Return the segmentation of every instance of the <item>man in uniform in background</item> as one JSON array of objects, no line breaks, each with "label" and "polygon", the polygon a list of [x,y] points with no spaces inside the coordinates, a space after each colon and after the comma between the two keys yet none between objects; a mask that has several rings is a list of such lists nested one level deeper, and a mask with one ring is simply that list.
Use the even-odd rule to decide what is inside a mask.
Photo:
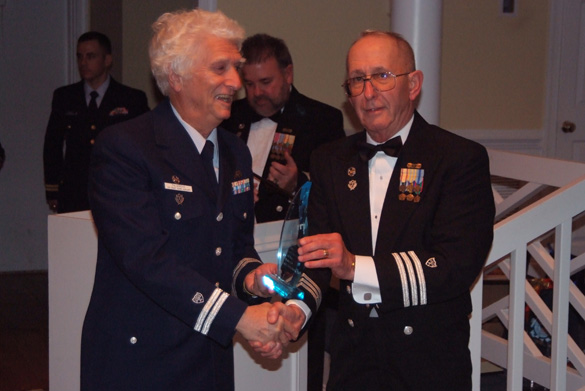
[{"label": "man in uniform in background", "polygon": [[119,83],[111,77],[110,72],[112,65],[111,43],[108,37],[99,32],[91,31],[80,36],[77,45],[77,61],[79,73],[82,80],[76,83],[58,88],[53,92],[52,109],[45,135],[43,156],[46,199],[51,210],[60,213],[71,212],[89,209],[87,190],[88,171],[91,149],[97,135],[106,127],[137,116],[149,110],[145,93],[139,90],[128,87]]}]

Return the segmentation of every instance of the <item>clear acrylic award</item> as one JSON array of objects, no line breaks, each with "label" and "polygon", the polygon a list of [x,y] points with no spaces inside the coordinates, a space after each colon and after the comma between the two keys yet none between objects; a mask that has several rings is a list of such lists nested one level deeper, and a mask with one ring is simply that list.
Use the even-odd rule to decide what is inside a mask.
[{"label": "clear acrylic award", "polygon": [[298,283],[304,270],[304,264],[298,261],[298,240],[307,235],[308,231],[307,212],[308,200],[311,186],[311,182],[306,182],[298,191],[290,204],[282,227],[278,252],[277,251],[278,270],[278,274],[274,275],[267,275],[263,277],[264,284],[285,299],[304,299],[304,294],[297,286]]}]

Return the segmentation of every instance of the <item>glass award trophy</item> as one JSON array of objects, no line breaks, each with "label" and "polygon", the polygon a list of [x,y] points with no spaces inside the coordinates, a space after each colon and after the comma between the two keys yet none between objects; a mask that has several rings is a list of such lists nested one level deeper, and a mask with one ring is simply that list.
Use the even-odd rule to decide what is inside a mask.
[{"label": "glass award trophy", "polygon": [[298,239],[307,235],[308,231],[307,213],[308,199],[311,186],[311,182],[306,182],[298,191],[290,204],[282,227],[279,246],[277,254],[278,268],[278,275],[267,275],[263,277],[263,281],[266,286],[277,293],[282,297],[286,299],[304,299],[304,293],[297,286],[298,283],[304,270],[304,264],[298,261]]}]

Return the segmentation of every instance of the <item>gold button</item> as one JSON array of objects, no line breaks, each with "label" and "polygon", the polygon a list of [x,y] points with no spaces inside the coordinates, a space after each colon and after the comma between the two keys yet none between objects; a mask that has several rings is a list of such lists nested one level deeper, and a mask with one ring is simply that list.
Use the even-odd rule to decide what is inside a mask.
[{"label": "gold button", "polygon": [[91,139],[90,142],[91,145],[94,145],[95,141],[94,139]]},{"label": "gold button", "polygon": [[243,218],[246,219],[247,219],[247,212],[244,212],[243,214]]},{"label": "gold button", "polygon": [[222,248],[221,247],[217,247],[215,251],[215,255],[218,256],[220,256],[222,252]]},{"label": "gold button", "polygon": [[245,124],[244,123],[240,123],[238,126],[239,129],[244,129],[245,128]]},{"label": "gold button", "polygon": [[219,222],[223,220],[223,213],[221,212],[217,215],[216,220]]},{"label": "gold button", "polygon": [[353,328],[355,325],[354,326],[354,321],[352,319],[348,319],[348,322],[349,326]]},{"label": "gold button", "polygon": [[182,216],[181,213],[177,212],[176,212],[174,216],[174,217],[176,220],[180,220]]},{"label": "gold button", "polygon": [[91,130],[96,130],[96,126],[95,125],[91,125],[90,129],[91,127]]}]

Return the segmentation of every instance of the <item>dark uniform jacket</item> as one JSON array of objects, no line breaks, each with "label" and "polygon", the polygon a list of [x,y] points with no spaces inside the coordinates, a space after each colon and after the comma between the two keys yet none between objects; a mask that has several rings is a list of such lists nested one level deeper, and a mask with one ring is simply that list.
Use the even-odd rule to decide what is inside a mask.
[{"label": "dark uniform jacket", "polygon": [[217,391],[234,390],[232,338],[237,324],[252,298],[243,292],[243,282],[246,274],[261,264],[254,248],[253,229],[254,225],[251,157],[248,149],[237,137],[222,129],[217,130],[219,154],[219,196],[213,195],[200,156],[191,138],[173,113],[168,99],[149,113],[106,129],[98,138],[93,150],[89,181],[90,203],[98,234],[98,254],[95,282],[83,329],[81,360],[81,390],[130,390],[153,391],[168,390]]},{"label": "dark uniform jacket", "polygon": [[87,197],[87,178],[91,149],[97,135],[106,127],[137,116],[149,110],[146,95],[142,91],[122,85],[110,77],[110,83],[103,97],[95,118],[89,115],[84,89],[84,81],[58,88],[54,92],[52,103],[52,109],[45,136],[44,147],[44,174],[47,200],[58,200],[58,209],[59,213],[76,211],[89,209]]},{"label": "dark uniform jacket", "polygon": [[[332,336],[332,356],[329,386],[331,390],[386,389],[409,390],[471,390],[471,366],[468,349],[469,333],[468,315],[471,311],[470,288],[480,273],[492,243],[493,234],[494,204],[491,187],[488,156],[484,147],[429,124],[416,112],[414,121],[408,137],[398,157],[387,191],[381,215],[375,253],[372,248],[370,215],[368,163],[360,159],[356,144],[367,137],[364,131],[317,150],[313,155],[311,170],[312,185],[309,208],[309,229],[311,234],[337,232],[341,235],[348,250],[357,255],[373,256],[383,301],[377,307],[378,318],[370,318],[373,305],[359,304],[353,299],[351,281],[341,280],[339,314]],[[358,367],[353,349],[357,346],[370,346],[371,355],[387,367],[385,379],[372,379],[373,385],[352,383],[352,367]],[[323,287],[328,284],[328,273],[321,270],[307,273]],[[420,188],[404,186],[408,167],[412,177],[419,177]],[[375,336],[366,334],[371,328],[382,331]]]},{"label": "dark uniform jacket", "polygon": [[[276,132],[294,135],[295,139],[291,154],[298,168],[298,187],[302,186],[308,179],[304,172],[309,172],[310,156],[313,150],[323,144],[345,136],[341,111],[335,108],[302,95],[293,86],[288,100],[281,115],[275,120],[278,124]],[[256,218],[258,223],[285,219],[289,198],[281,193],[262,183],[259,188],[259,201],[255,204]],[[251,124],[262,119],[250,106],[245,98],[233,103],[231,117],[221,125],[229,131],[236,134],[247,142]],[[269,156],[262,177],[266,180],[273,159]]]}]

